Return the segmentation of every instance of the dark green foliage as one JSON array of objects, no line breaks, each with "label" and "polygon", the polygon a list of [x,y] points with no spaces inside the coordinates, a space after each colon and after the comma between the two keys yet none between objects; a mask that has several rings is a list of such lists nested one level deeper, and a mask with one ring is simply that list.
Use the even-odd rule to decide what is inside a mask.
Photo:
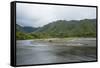
[{"label": "dark green foliage", "polygon": [[[74,37],[96,37],[96,19],[85,19],[83,20],[73,20],[69,21],[63,20],[59,20],[55,21],[43,26],[43,27],[36,28],[32,29],[34,27],[30,28],[32,27],[24,27],[24,29],[20,28],[22,27],[17,27],[17,36],[16,34],[17,39],[30,39],[45,38],[59,38]],[[20,29],[22,30],[19,30]]]},{"label": "dark green foliage", "polygon": [[33,36],[30,35],[22,32],[18,32],[17,30],[16,35],[16,39],[22,40],[29,39],[33,39]]}]

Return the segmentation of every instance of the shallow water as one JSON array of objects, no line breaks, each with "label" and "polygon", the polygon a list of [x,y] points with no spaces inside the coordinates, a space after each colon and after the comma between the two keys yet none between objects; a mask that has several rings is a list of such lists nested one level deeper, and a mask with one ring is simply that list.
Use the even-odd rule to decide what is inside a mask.
[{"label": "shallow water", "polygon": [[89,61],[95,61],[96,59],[96,39],[94,38],[75,38],[70,40],[62,39],[57,40],[59,39],[54,40],[51,42],[47,40],[17,40],[17,46],[16,44],[17,50],[16,48],[17,52],[16,50],[17,58],[16,56],[17,60],[17,65],[21,65],[36,64],[40,64],[55,63],[71,62]]}]

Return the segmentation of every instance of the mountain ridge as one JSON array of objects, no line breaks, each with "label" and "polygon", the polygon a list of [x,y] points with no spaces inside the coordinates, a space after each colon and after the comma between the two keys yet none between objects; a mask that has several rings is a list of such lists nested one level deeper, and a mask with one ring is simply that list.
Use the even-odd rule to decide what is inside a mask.
[{"label": "mountain ridge", "polygon": [[[72,21],[60,20],[54,21],[50,23],[45,25],[42,27],[37,28],[33,27],[22,27],[17,25],[17,32],[19,32],[25,34],[25,36],[29,34],[30,36],[28,37],[37,38],[46,38],[53,37],[53,38],[57,37],[61,38],[66,37],[96,37],[96,19],[85,19],[81,20],[70,20]],[[19,34],[18,36],[20,36]]]}]

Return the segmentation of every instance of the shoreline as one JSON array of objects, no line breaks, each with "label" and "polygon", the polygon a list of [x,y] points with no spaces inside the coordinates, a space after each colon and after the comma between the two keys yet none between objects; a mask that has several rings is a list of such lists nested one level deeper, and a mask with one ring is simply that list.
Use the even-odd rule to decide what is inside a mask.
[{"label": "shoreline", "polygon": [[[26,42],[28,40],[32,41],[31,40],[35,41],[36,40],[41,40],[42,42],[42,40],[46,41],[53,40],[72,40],[76,39],[81,40],[79,39],[84,39],[91,40],[89,39],[94,40],[96,40],[96,37],[85,37],[87,38],[83,37],[71,37],[69,38],[48,38],[36,39],[27,39],[26,38]],[[25,41],[25,40],[15,40],[18,41]]]}]

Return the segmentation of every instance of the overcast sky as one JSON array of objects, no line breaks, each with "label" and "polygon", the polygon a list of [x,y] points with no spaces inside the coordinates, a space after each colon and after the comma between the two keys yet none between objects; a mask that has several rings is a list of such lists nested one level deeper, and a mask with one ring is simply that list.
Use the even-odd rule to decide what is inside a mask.
[{"label": "overcast sky", "polygon": [[91,19],[96,18],[96,8],[90,7],[81,7],[69,6],[65,6],[51,5],[36,4],[19,3],[17,3],[16,9],[17,7],[16,13],[17,13],[16,17],[17,15],[16,19],[17,23],[18,24],[22,26],[27,26],[40,27],[53,21],[60,20],[76,20],[87,19]]}]

